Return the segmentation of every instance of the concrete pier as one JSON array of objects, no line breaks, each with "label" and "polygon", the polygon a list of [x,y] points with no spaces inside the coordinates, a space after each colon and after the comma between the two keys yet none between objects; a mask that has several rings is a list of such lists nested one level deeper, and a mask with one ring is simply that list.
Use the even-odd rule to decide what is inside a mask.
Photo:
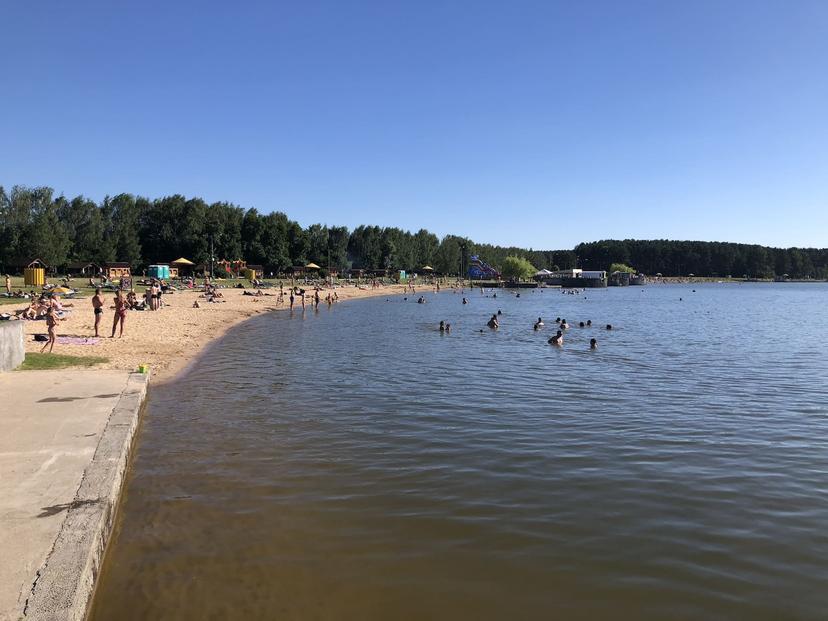
[{"label": "concrete pier", "polygon": [[24,337],[24,321],[0,321],[0,372],[13,370],[23,362],[25,356]]},{"label": "concrete pier", "polygon": [[0,592],[0,619],[84,619],[112,527],[134,436],[147,390],[148,376],[122,371],[61,370],[6,373],[0,376],[0,393],[3,397],[0,413]]}]

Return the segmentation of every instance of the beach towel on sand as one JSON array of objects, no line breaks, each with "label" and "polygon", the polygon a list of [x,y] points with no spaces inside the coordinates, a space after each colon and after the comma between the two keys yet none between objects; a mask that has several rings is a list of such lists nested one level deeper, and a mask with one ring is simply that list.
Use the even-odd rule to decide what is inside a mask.
[{"label": "beach towel on sand", "polygon": [[98,345],[101,338],[93,337],[82,337],[62,336],[58,336],[56,341],[58,344],[71,345]]}]

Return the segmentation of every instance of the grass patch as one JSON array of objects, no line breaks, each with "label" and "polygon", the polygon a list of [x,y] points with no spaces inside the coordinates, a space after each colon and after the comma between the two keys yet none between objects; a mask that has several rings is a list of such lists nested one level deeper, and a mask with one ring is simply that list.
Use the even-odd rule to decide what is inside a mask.
[{"label": "grass patch", "polygon": [[58,354],[36,353],[27,353],[24,361],[18,370],[44,370],[59,369],[71,367],[88,367],[107,362],[108,358],[104,357],[90,356],[77,356]]},{"label": "grass patch", "polygon": [[32,301],[29,299],[0,296],[0,305],[27,305]]}]

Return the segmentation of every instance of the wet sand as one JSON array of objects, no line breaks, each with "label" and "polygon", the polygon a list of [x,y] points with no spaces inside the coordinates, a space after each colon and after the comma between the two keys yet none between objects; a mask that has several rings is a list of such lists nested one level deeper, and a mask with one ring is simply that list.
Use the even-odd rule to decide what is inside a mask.
[{"label": "wet sand", "polygon": [[[114,292],[106,292],[104,312],[99,331],[101,338],[84,344],[63,344],[59,337],[88,338],[94,337],[94,318],[90,297],[64,300],[64,304],[73,304],[66,319],[59,322],[57,329],[58,339],[53,352],[78,356],[101,356],[109,360],[95,368],[110,369],[136,370],[140,364],[149,364],[155,381],[170,379],[209,343],[221,336],[230,328],[251,317],[265,312],[289,309],[289,294],[286,286],[283,305],[277,304],[278,288],[261,290],[271,295],[256,297],[242,295],[245,290],[229,288],[221,289],[223,303],[208,303],[199,291],[181,290],[163,296],[164,307],[159,311],[128,311],[123,338],[110,338],[114,313],[113,304]],[[334,288],[341,302],[350,299],[404,293],[405,285],[387,285],[374,289],[369,286],[362,288],[351,285]],[[33,340],[32,335],[47,333],[46,321],[25,321],[26,353],[40,351],[44,343]],[[313,289],[306,287],[306,312],[312,312]],[[4,313],[29,306],[27,301],[19,306],[3,306]],[[293,309],[301,313],[301,300],[297,297]],[[321,307],[328,289],[320,291]],[[193,308],[193,302],[199,300],[200,308]]]}]

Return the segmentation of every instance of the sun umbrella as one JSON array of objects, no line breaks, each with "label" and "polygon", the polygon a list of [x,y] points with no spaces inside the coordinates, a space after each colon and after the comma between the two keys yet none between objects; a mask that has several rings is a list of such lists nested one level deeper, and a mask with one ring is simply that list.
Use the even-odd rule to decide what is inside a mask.
[{"label": "sun umbrella", "polygon": [[316,264],[314,263],[310,263],[305,266],[307,270],[308,269],[322,269]]},{"label": "sun umbrella", "polygon": [[432,270],[435,269],[430,266],[427,265],[422,268],[423,271],[434,271]]},{"label": "sun umbrella", "polygon": [[73,289],[61,286],[52,289],[51,292],[57,294],[61,295],[68,294],[72,294],[76,292]]},{"label": "sun umbrella", "polygon": [[172,264],[195,265],[191,261],[185,258],[182,257],[172,262]]}]

